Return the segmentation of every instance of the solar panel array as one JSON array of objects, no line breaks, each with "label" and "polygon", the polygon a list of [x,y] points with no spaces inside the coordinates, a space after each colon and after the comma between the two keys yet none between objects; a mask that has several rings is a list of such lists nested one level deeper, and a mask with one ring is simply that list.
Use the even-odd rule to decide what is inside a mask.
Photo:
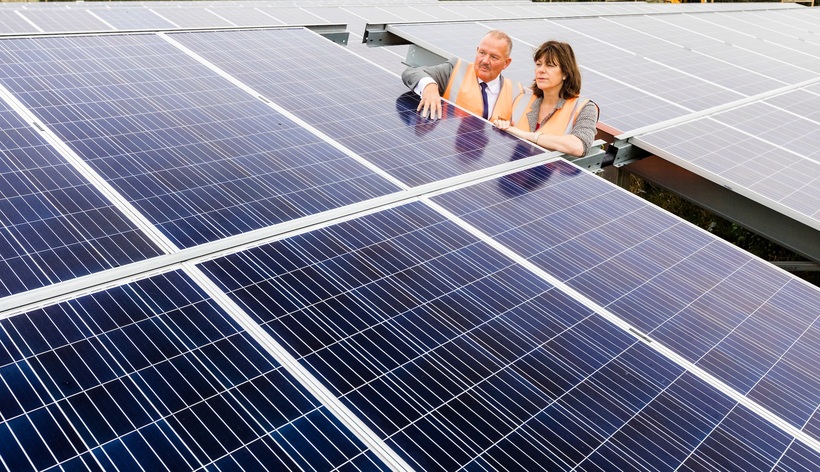
[{"label": "solar panel array", "polygon": [[7,291],[0,296],[0,462],[7,470],[222,469],[395,470],[630,468],[814,470],[820,467],[820,373],[816,362],[820,290],[711,236],[557,157],[513,138],[448,105],[443,121],[418,120],[416,99],[395,75],[304,28],[253,30],[42,37],[0,40],[3,131],[3,260],[12,269],[0,272]]},{"label": "solar panel array", "polygon": [[818,91],[820,80],[820,40],[816,31],[820,10],[772,6],[773,10],[630,15],[604,15],[583,17],[449,23],[391,24],[389,31],[440,54],[473,58],[476,39],[493,27],[512,33],[516,45],[507,75],[527,83],[533,77],[531,51],[548,38],[570,42],[578,58],[584,79],[582,93],[596,101],[601,109],[600,128],[752,200],[820,231],[820,163],[816,139]]}]

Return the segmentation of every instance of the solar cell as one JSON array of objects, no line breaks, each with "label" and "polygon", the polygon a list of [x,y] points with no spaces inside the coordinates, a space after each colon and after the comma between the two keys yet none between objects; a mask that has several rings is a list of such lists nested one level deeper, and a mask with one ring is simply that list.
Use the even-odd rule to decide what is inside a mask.
[{"label": "solar cell", "polygon": [[[418,98],[407,90],[398,77],[374,67],[369,63],[343,49],[328,44],[324,38],[304,29],[259,31],[236,31],[172,34],[173,38],[253,89],[409,186],[421,185],[541,153],[538,148],[522,145],[507,135],[491,128],[488,123],[449,106],[445,108],[446,118],[435,122],[420,120],[416,111]],[[271,50],[270,43],[275,43],[280,46]]]},{"label": "solar cell", "polygon": [[5,40],[0,45],[8,58],[0,67],[0,78],[22,102],[179,247],[188,247],[393,192],[396,187],[332,145],[209,70],[156,35],[123,35]]},{"label": "solar cell", "polygon": [[337,468],[387,469],[378,459],[249,336],[188,277],[177,270],[0,320],[1,371],[0,438],[3,465],[12,470],[44,470],[57,467],[102,470],[143,468],[148,470],[233,469],[297,469],[326,470]]},{"label": "solar cell", "polygon": [[27,124],[4,103],[0,103],[0,124],[2,128],[0,143],[0,242],[0,297],[22,292],[159,255],[161,251],[150,240],[79,173],[75,170]]}]

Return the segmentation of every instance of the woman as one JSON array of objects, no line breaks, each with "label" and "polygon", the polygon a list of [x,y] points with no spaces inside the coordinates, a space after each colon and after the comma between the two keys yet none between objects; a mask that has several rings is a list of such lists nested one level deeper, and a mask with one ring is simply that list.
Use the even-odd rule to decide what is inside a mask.
[{"label": "woman", "polygon": [[534,52],[535,72],[535,80],[531,88],[533,93],[526,105],[524,111],[516,123],[499,119],[493,123],[496,127],[548,149],[579,157],[584,156],[595,139],[599,110],[595,103],[579,96],[581,85],[581,77],[572,48],[569,44],[557,41],[546,41]]}]

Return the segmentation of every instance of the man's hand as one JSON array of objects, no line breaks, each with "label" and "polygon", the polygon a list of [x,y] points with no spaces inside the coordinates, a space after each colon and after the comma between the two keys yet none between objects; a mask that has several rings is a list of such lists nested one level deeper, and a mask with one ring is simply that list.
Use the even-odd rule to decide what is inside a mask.
[{"label": "man's hand", "polygon": [[442,100],[438,90],[438,86],[434,83],[430,83],[423,89],[420,102],[417,108],[417,112],[420,112],[422,118],[428,117],[432,120],[441,119],[443,113]]}]

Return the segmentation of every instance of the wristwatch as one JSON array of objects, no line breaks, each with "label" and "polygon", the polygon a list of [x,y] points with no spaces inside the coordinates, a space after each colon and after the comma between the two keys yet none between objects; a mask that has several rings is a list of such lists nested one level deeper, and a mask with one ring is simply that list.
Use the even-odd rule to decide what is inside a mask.
[{"label": "wristwatch", "polygon": [[533,142],[536,144],[537,144],[540,137],[542,133],[538,132],[534,132],[534,138]]}]

